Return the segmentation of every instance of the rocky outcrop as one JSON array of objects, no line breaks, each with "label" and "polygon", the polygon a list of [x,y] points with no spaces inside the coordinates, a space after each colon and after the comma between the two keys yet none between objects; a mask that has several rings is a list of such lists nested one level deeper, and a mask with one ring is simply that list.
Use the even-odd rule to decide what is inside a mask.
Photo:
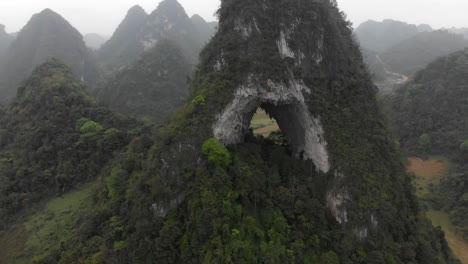
[{"label": "rocky outcrop", "polygon": [[[200,55],[200,63],[191,82],[189,100],[158,133],[158,139],[146,156],[144,165],[131,165],[127,172],[132,175],[127,185],[135,191],[128,191],[121,208],[133,204],[132,211],[124,210],[122,219],[130,219],[131,241],[143,241],[144,248],[151,248],[155,259],[162,259],[169,263],[205,262],[210,263],[281,263],[287,261],[298,263],[324,263],[328,261],[350,263],[392,259],[396,262],[432,263],[437,259],[448,260],[450,253],[442,252],[440,238],[435,236],[427,222],[421,219],[410,178],[406,174],[392,137],[388,132],[376,102],[377,89],[371,81],[358,46],[353,40],[351,27],[343,18],[334,1],[324,0],[265,1],[261,0],[223,0],[219,12],[219,29]],[[262,108],[278,122],[283,134],[267,139],[254,137],[248,127],[257,108]],[[134,159],[141,154],[130,152],[124,164],[139,164]],[[129,251],[137,252],[141,244],[135,243]],[[148,232],[148,223],[155,227]],[[168,7],[176,3],[167,1]]]},{"label": "rocky outcrop", "polygon": [[[342,20],[338,10],[326,1],[301,1],[301,5],[282,7],[280,3],[261,4],[254,1],[246,7],[226,1],[221,4],[219,30],[202,54],[202,62],[195,81],[194,102],[201,98],[207,102],[197,107],[204,109],[202,118],[195,112],[191,118],[206,121],[196,126],[198,135],[213,136],[226,146],[242,144],[249,129],[249,124],[257,108],[261,107],[276,120],[287,139],[291,150],[296,157],[312,161],[317,172],[328,174],[330,185],[325,198],[331,213],[339,224],[363,229],[370,226],[370,216],[381,201],[372,201],[375,192],[383,192],[393,183],[387,182],[392,176],[404,179],[402,166],[398,162],[384,165],[388,156],[398,155],[391,142],[387,140],[385,128],[381,126],[381,118],[375,99],[376,90],[368,76],[358,47],[352,40],[352,33],[348,24]],[[365,191],[354,192],[375,174],[379,175],[380,179]],[[374,145],[386,146],[385,152],[375,150]],[[373,214],[373,218],[379,223],[379,214]],[[306,16],[303,12],[313,12],[315,16]],[[369,164],[383,164],[377,169]],[[183,146],[178,155],[185,155]],[[182,134],[189,134],[191,130],[187,128]],[[369,235],[371,231],[359,233]],[[190,136],[180,136],[184,138],[194,138]],[[189,144],[196,146],[201,142]]]}]

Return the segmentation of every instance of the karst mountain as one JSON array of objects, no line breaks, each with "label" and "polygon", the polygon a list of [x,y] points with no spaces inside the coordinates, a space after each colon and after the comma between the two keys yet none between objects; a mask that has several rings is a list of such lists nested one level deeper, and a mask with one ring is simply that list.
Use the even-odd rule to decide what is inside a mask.
[{"label": "karst mountain", "polygon": [[6,51],[4,59],[2,61],[3,69],[0,73],[0,78],[4,83],[0,89],[0,93],[3,101],[11,99],[16,95],[16,90],[28,77],[36,67],[52,57],[58,59],[70,67],[77,78],[89,84],[91,84],[96,81],[98,72],[95,62],[90,52],[83,41],[81,34],[74,28],[60,15],[49,9],[46,9],[41,12],[33,16],[24,28],[19,32],[17,37]]}]

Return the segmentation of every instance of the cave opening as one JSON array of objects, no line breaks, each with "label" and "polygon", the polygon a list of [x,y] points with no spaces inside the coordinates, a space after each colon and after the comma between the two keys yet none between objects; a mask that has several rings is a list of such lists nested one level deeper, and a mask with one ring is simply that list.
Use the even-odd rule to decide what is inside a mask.
[{"label": "cave opening", "polygon": [[234,100],[219,117],[214,127],[214,134],[218,140],[227,146],[245,143],[247,138],[253,134],[269,137],[275,136],[276,141],[282,145],[286,145],[293,157],[300,159],[313,161],[317,169],[324,172],[328,172],[330,168],[328,158],[328,154],[326,148],[327,144],[324,138],[324,131],[319,117],[314,116],[304,102],[295,98],[288,98],[285,100],[280,100],[265,96],[267,98],[251,98],[239,100]]},{"label": "cave opening", "polygon": [[284,146],[288,148],[296,158],[305,159],[310,158],[310,153],[306,153],[306,151],[311,151],[311,149],[306,149],[309,142],[308,136],[313,128],[313,124],[311,124],[307,109],[296,103],[287,103],[281,104],[266,102],[260,104],[254,113],[250,121],[249,127],[254,136],[258,137],[262,137],[276,144]]}]

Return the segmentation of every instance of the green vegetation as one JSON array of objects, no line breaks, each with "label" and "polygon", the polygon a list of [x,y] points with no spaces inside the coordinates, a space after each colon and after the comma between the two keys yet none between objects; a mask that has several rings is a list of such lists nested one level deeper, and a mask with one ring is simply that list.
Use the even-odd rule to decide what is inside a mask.
[{"label": "green vegetation", "polygon": [[181,51],[174,42],[166,40],[161,40],[155,47],[142,54],[141,58],[130,66],[119,71],[100,88],[96,91],[98,99],[115,111],[125,114],[137,117],[147,116],[158,124],[164,123],[170,114],[182,105],[186,100],[188,96],[188,79],[191,74],[191,66]]},{"label": "green vegetation", "polygon": [[381,54],[381,58],[391,71],[407,75],[411,75],[419,70],[424,68],[435,59],[463,49],[468,46],[468,41],[461,35],[454,34],[444,30],[437,30],[439,31],[426,32],[422,32],[405,40],[390,48]]},{"label": "green vegetation", "polygon": [[213,138],[206,140],[202,147],[202,152],[207,158],[209,162],[216,166],[221,168],[225,168],[228,167],[231,162],[231,156],[229,152],[217,139]]},{"label": "green vegetation", "polygon": [[460,146],[466,138],[466,128],[468,124],[466,117],[468,113],[467,103],[465,99],[468,94],[466,88],[468,84],[468,50],[455,53],[432,62],[427,68],[415,74],[414,78],[393,94],[386,96],[381,100],[397,133],[401,144],[401,148],[413,155],[420,153],[419,138],[422,134],[430,134],[431,144],[430,154],[443,155],[455,161],[460,157]]},{"label": "green vegetation", "polygon": [[419,146],[422,151],[424,152],[428,152],[430,149],[431,143],[431,139],[429,135],[427,134],[423,134],[419,137],[418,142]]},{"label": "green vegetation", "polygon": [[[424,200],[429,208],[447,213],[447,222],[451,222],[455,226],[449,231],[468,240],[468,206],[463,198],[468,191],[466,187],[468,181],[466,161],[468,157],[466,151],[468,144],[466,140],[466,117],[468,110],[466,101],[468,82],[468,49],[439,59],[430,64],[427,68],[415,74],[414,79],[393,94],[384,97],[382,102],[398,134],[402,149],[412,155],[424,156],[428,154],[443,156],[451,164],[445,176],[430,184],[424,192]],[[422,145],[431,146],[429,148]]]},{"label": "green vegetation", "polygon": [[49,198],[68,191],[78,184],[95,179],[108,162],[114,158],[114,152],[118,152],[126,146],[132,136],[129,128],[133,129],[139,125],[134,121],[115,114],[96,105],[94,99],[89,96],[81,83],[75,81],[70,70],[58,61],[51,60],[36,69],[33,75],[19,91],[18,96],[12,104],[5,109],[5,114],[0,117],[0,180],[2,184],[0,190],[0,217],[3,227],[19,212],[36,204],[43,198]]},{"label": "green vegetation", "polygon": [[[37,224],[25,225],[40,234],[32,241],[24,261],[37,264],[62,263],[310,263],[348,264],[355,263],[456,263],[447,247],[441,231],[433,228],[420,212],[413,186],[375,100],[376,91],[364,66],[359,48],[352,40],[352,31],[333,1],[299,0],[293,3],[278,1],[225,0],[221,2],[219,31],[201,54],[201,62],[193,79],[187,104],[172,116],[169,124],[156,131],[150,123],[141,124],[98,107],[79,83],[70,78],[71,72],[53,61],[39,68],[19,93],[17,101],[7,110],[0,155],[0,181],[8,183],[0,186],[2,209],[7,205],[17,206],[1,214],[12,222],[21,220],[17,214],[20,209]],[[331,170],[318,171],[313,161],[296,158],[287,145],[245,133],[243,144],[224,146],[214,136],[213,127],[221,112],[229,106],[237,90],[250,82],[269,88],[272,83],[297,92],[297,82],[311,90],[302,94],[304,100],[291,100],[291,119],[298,118],[295,106],[306,108],[303,113],[319,120],[324,132]],[[65,201],[52,200],[48,210],[31,215],[31,201],[41,201],[71,191],[74,186],[92,181],[92,191],[79,195],[64,196]],[[279,52],[277,42],[287,29],[290,33],[286,41],[291,50],[310,59],[291,58]],[[174,11],[175,0],[161,2],[161,7]],[[297,124],[291,129],[302,133],[308,129]],[[31,235],[26,227],[24,242],[26,246]],[[290,134],[289,139],[301,139],[301,135]],[[336,210],[346,216],[338,220]],[[276,110],[282,105],[269,105]],[[22,251],[16,244],[11,247]]]},{"label": "green vegetation", "polygon": [[443,230],[451,248],[455,254],[459,257],[462,263],[468,263],[468,241],[460,238],[459,232],[452,224],[447,213],[438,211],[430,211],[426,213],[432,222],[434,226],[439,227]]}]

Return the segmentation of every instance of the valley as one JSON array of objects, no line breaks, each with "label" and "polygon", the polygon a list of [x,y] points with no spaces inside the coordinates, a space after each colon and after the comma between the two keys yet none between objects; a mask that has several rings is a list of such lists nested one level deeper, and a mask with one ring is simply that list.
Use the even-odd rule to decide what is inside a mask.
[{"label": "valley", "polygon": [[[408,171],[415,174],[416,177],[415,182],[418,196],[422,199],[428,195],[431,187],[439,185],[439,183],[447,172],[447,168],[451,166],[447,159],[430,158],[426,160],[416,157],[410,157],[408,160]],[[457,233],[456,229],[450,221],[448,213],[443,211],[428,210],[426,213],[427,217],[431,220],[434,227],[441,227],[445,234],[448,244],[455,254],[462,262],[464,264],[468,264],[468,241],[462,238],[461,234]]]}]

